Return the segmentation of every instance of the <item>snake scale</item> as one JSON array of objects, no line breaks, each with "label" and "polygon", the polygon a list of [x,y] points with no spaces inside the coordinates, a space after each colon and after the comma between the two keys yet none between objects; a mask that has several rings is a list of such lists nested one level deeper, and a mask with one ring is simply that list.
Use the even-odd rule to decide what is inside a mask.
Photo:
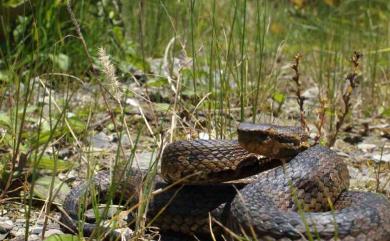
[{"label": "snake scale", "polygon": [[[390,203],[384,195],[368,192],[348,191],[349,183],[349,174],[344,159],[328,148],[317,145],[309,147],[306,133],[300,128],[264,124],[258,125],[246,123],[241,123],[238,128],[238,141],[218,140],[205,140],[179,141],[169,144],[164,151],[161,164],[161,177],[156,176],[154,189],[158,190],[178,181],[182,183],[155,196],[148,205],[147,219],[153,220],[152,226],[157,226],[162,231],[172,231],[190,234],[210,232],[210,216],[214,222],[221,224],[237,235],[253,240],[376,240],[384,241],[390,240]],[[99,172],[90,182],[85,182],[71,190],[64,202],[63,207],[67,214],[62,216],[61,221],[75,232],[80,215],[80,207],[83,202],[83,198],[93,184],[104,197],[112,184],[116,185],[114,189],[130,204],[137,204],[145,173],[134,169],[129,169],[122,175],[114,175],[111,182],[108,171]],[[85,222],[83,228],[84,234],[90,235],[96,227],[94,223]],[[232,181],[250,176],[251,183]],[[222,232],[221,225],[213,225],[213,232]]]}]

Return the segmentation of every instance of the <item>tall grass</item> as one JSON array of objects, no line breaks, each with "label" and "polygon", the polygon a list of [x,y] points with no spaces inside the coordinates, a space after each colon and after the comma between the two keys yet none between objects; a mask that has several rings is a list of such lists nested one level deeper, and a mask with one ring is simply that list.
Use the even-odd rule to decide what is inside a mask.
[{"label": "tall grass", "polygon": [[[267,112],[271,107],[266,101],[277,91],[288,96],[288,89],[281,75],[277,73],[283,65],[288,63],[297,52],[301,52],[304,56],[302,65],[304,77],[312,83],[318,84],[321,89],[327,89],[326,95],[330,103],[336,103],[336,95],[342,82],[342,74],[349,57],[354,50],[362,51],[368,64],[364,64],[362,88],[363,92],[370,89],[370,95],[364,94],[363,98],[369,97],[374,99],[373,103],[380,100],[388,101],[388,97],[380,93],[376,79],[378,75],[378,69],[386,69],[387,51],[381,54],[381,50],[386,50],[388,42],[388,33],[387,18],[384,14],[390,6],[386,1],[356,5],[356,1],[345,1],[334,7],[321,1],[301,8],[286,2],[273,3],[266,1],[248,2],[244,1],[198,2],[175,2],[147,1],[143,16],[146,30],[142,44],[153,47],[148,49],[150,55],[159,55],[171,36],[179,36],[181,45],[176,50],[185,51],[193,58],[192,68],[189,75],[184,75],[183,90],[192,89],[199,97],[211,93],[205,104],[209,110],[218,109],[219,116],[232,115],[231,111],[235,111],[235,107],[239,106],[240,119],[248,118],[248,114],[254,122],[258,112]],[[225,118],[221,117],[212,122],[220,137],[225,136],[224,131],[229,122]],[[156,33],[159,33],[159,45],[156,46]],[[128,8],[134,11],[137,1]],[[244,113],[246,108],[252,109],[252,113]],[[155,22],[156,11],[160,21]],[[330,119],[334,115],[330,106]],[[275,55],[281,45],[280,54]],[[161,9],[164,8],[164,14],[160,14]],[[128,20],[130,25],[135,21]],[[143,31],[134,31],[138,34]],[[280,63],[274,66],[273,62]]]}]

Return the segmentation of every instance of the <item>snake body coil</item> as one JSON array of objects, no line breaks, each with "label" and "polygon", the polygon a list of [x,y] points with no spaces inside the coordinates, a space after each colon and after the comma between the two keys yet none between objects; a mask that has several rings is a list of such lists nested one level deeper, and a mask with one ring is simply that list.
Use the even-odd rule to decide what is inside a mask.
[{"label": "snake body coil", "polygon": [[[390,240],[390,203],[382,194],[347,191],[349,184],[349,175],[347,167],[342,158],[330,149],[319,146],[308,147],[306,143],[307,137],[300,128],[265,125],[241,124],[238,129],[239,141],[207,140],[185,141],[176,142],[167,146],[162,157],[161,174],[168,184],[179,180],[187,185],[173,188],[154,197],[149,206],[148,215],[152,220],[157,214],[161,215],[152,224],[160,227],[162,231],[169,230],[187,233],[209,232],[209,212],[217,220],[232,229],[234,233],[248,237],[254,240]],[[68,214],[61,219],[69,228],[76,229],[81,200],[90,185],[85,183],[72,190],[65,200],[64,207]],[[116,190],[135,202],[142,184],[143,173],[131,169],[121,177],[117,176],[112,182],[120,186]],[[91,180],[103,193],[109,190],[110,183],[108,172],[102,172]],[[241,184],[215,183],[233,180],[254,175],[259,172],[254,181],[247,185]],[[92,224],[88,224],[83,227],[86,234],[90,234],[96,227]],[[166,187],[167,183],[157,178],[155,189]],[[164,212],[159,213],[162,208],[166,208]],[[268,158],[260,156],[265,154]]]}]

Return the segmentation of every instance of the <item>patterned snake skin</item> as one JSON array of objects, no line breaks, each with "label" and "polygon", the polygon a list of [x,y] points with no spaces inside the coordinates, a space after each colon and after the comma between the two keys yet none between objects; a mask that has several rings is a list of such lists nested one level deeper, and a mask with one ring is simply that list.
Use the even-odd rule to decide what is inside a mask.
[{"label": "patterned snake skin", "polygon": [[[163,179],[156,177],[154,189],[158,190],[165,187],[170,183],[180,180],[186,185],[177,185],[154,197],[148,207],[147,218],[154,221],[150,225],[159,227],[161,231],[189,233],[210,233],[210,213],[214,221],[221,223],[238,235],[254,240],[390,240],[390,203],[383,195],[375,193],[347,191],[349,184],[349,175],[347,167],[342,158],[330,149],[319,146],[307,147],[307,137],[300,128],[269,125],[256,125],[242,123],[238,129],[238,141],[212,140],[178,141],[167,146],[162,157],[161,172]],[[77,230],[83,198],[93,183],[102,196],[107,196],[112,184],[117,185],[112,188],[131,204],[137,204],[145,173],[132,169],[121,175],[115,175],[111,182],[107,171],[100,172],[90,182],[86,182],[73,189],[65,199],[63,207],[67,214],[62,216],[61,221],[73,231]],[[96,224],[84,222],[83,230],[85,235],[89,235],[96,229]],[[234,183],[230,181],[251,176],[253,182],[247,185],[241,182]],[[214,233],[222,232],[220,225],[212,225]],[[269,156],[265,158],[260,155]]]}]

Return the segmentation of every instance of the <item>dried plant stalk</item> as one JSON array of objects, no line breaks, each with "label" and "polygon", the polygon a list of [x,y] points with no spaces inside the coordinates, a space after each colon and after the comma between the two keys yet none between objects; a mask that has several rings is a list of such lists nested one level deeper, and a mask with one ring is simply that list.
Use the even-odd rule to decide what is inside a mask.
[{"label": "dried plant stalk", "polygon": [[335,131],[329,136],[327,145],[330,146],[328,147],[333,146],[340,131],[343,124],[344,124],[346,116],[347,116],[351,109],[351,97],[353,93],[355,88],[359,85],[358,78],[357,78],[359,75],[360,61],[363,56],[360,52],[355,51],[350,61],[351,61],[352,65],[353,65],[352,72],[347,75],[346,79],[346,83],[342,96],[342,103],[343,107],[342,108],[337,114],[337,119]]},{"label": "dried plant stalk", "polygon": [[315,122],[315,126],[317,130],[317,133],[315,137],[314,138],[314,144],[318,144],[320,141],[322,134],[323,127],[325,122],[325,115],[327,107],[327,99],[322,96],[324,95],[319,94],[319,107],[316,111],[317,116],[317,121]]},{"label": "dried plant stalk", "polygon": [[308,131],[307,122],[305,118],[304,105],[304,98],[302,95],[301,85],[300,78],[299,66],[302,55],[299,53],[294,56],[294,62],[292,66],[290,67],[294,70],[295,74],[292,78],[296,85],[296,89],[295,93],[297,97],[297,101],[299,106],[300,112],[300,120],[301,126],[304,130]]}]

